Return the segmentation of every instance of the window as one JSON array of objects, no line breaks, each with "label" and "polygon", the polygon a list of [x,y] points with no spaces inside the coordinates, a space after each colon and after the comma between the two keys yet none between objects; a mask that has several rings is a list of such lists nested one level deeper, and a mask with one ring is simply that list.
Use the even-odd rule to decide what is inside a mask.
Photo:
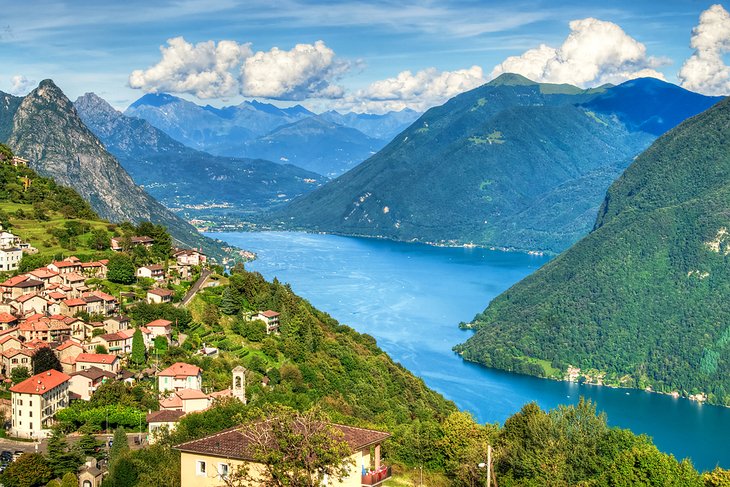
[{"label": "window", "polygon": [[29,417],[32,417],[32,411],[29,411]]},{"label": "window", "polygon": [[196,474],[205,476],[206,474],[206,463],[207,462],[198,460],[196,463]]},{"label": "window", "polygon": [[225,479],[228,477],[229,473],[229,465],[225,463],[219,463],[218,466],[218,474],[221,478]]},{"label": "window", "polygon": [[29,429],[33,430],[31,429],[33,429],[33,424],[32,421],[29,425]]}]

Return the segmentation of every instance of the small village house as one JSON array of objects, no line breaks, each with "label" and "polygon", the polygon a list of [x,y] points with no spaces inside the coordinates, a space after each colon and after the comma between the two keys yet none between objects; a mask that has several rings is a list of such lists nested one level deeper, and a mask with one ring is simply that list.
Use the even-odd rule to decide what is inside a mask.
[{"label": "small village house", "polygon": [[69,391],[78,395],[83,400],[88,401],[99,386],[109,380],[114,380],[117,374],[95,367],[90,368],[71,373],[69,383]]},{"label": "small village house", "polygon": [[266,310],[253,315],[252,319],[263,321],[266,325],[267,335],[278,331],[279,327],[279,321],[280,313],[270,310]]},{"label": "small village house", "polygon": [[159,336],[164,336],[169,343],[171,341],[172,329],[172,322],[167,320],[162,319],[158,319],[146,324],[145,326],[151,333],[151,337],[152,341]]},{"label": "small village house", "polygon": [[[257,476],[263,469],[261,464],[256,463],[249,438],[243,434],[239,426],[200,439],[187,442],[175,447],[181,454],[181,487],[218,487],[225,484],[223,480],[240,467],[247,466],[252,475]],[[390,477],[390,469],[380,464],[380,445],[391,435],[384,432],[336,424],[331,427],[341,432],[343,441],[347,442],[352,452],[350,459],[349,474],[340,482],[331,478],[326,485],[348,487],[355,487],[380,485]]]},{"label": "small village house", "polygon": [[198,367],[194,365],[178,362],[163,370],[158,373],[158,387],[160,392],[178,391],[185,389],[190,389],[201,390],[202,386],[202,370]]},{"label": "small village house", "polygon": [[164,280],[165,276],[165,271],[163,266],[158,264],[143,266],[137,269],[136,274],[137,278],[150,278],[159,281]]},{"label": "small village house", "polygon": [[162,410],[158,411],[152,412],[145,417],[148,424],[148,444],[154,444],[158,435],[164,430],[170,432],[174,431],[179,421],[185,414],[185,412],[178,410]]},{"label": "small village house", "polygon": [[22,258],[22,249],[15,247],[7,248],[0,249],[0,272],[7,272],[17,270],[19,263]]},{"label": "small village house", "polygon": [[174,295],[173,291],[166,289],[159,288],[155,288],[147,291],[147,302],[151,304],[170,303]]},{"label": "small village house", "polygon": [[[129,243],[132,248],[138,246],[142,246],[150,248],[154,242],[153,238],[146,236],[134,236],[129,238]],[[125,237],[115,237],[111,238],[110,245],[111,249],[114,251],[120,252],[124,250],[124,241]]]},{"label": "small village house", "polygon": [[76,371],[79,371],[95,367],[105,371],[111,372],[115,374],[119,372],[119,360],[116,355],[108,354],[86,353],[80,353],[75,360],[75,367]]}]

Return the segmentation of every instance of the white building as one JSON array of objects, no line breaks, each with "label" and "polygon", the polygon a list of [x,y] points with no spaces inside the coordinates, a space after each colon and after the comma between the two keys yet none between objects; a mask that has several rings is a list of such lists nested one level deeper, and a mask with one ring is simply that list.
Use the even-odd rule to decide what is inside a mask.
[{"label": "white building", "polygon": [[173,391],[178,391],[186,389],[201,390],[202,386],[202,372],[200,368],[194,365],[178,362],[158,373],[159,389],[160,392]]},{"label": "white building", "polygon": [[251,318],[254,320],[258,320],[263,321],[266,325],[266,329],[267,335],[278,331],[280,322],[279,317],[280,317],[280,313],[270,310],[261,311],[256,314]]},{"label": "white building", "polygon": [[21,259],[23,254],[21,249],[17,248],[7,248],[3,249],[0,249],[0,272],[12,271],[18,269],[18,265]]},{"label": "white building", "polygon": [[10,388],[12,412],[11,435],[23,438],[44,438],[48,433],[48,428],[52,425],[56,412],[68,406],[69,402],[69,384],[70,376],[55,370],[51,370],[36,375]]},{"label": "white building", "polygon": [[12,247],[18,246],[20,243],[20,238],[11,233],[2,231],[4,232],[0,232],[0,248],[6,249]]}]

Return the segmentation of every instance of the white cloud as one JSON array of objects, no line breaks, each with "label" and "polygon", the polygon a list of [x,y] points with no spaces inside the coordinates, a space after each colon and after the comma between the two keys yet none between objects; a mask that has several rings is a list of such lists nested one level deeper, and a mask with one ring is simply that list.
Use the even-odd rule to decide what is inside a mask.
[{"label": "white cloud", "polygon": [[730,52],[730,13],[717,3],[700,14],[699,24],[693,29],[690,46],[696,50],[684,63],[678,75],[681,84],[684,88],[710,95],[730,95],[730,67],[723,62],[723,55]]},{"label": "white cloud", "polygon": [[35,80],[29,80],[26,76],[20,75],[16,75],[11,78],[11,84],[10,93],[14,95],[25,95],[35,87],[37,83]]},{"label": "white cloud", "polygon": [[349,69],[349,64],[336,59],[334,51],[325,45],[324,41],[318,41],[313,44],[297,44],[293,49],[286,51],[275,47],[266,52],[258,52],[245,60],[241,69],[241,95],[286,100],[300,100],[313,97],[318,98],[341,98],[345,90],[332,82]]},{"label": "white cloud", "polygon": [[403,71],[395,77],[377,81],[343,100],[339,108],[352,110],[360,112],[382,112],[407,108],[423,111],[433,106],[439,105],[456,95],[479,86],[485,82],[482,68],[475,65],[470,68],[452,71],[439,71],[434,68],[423,69],[414,74],[410,71]]},{"label": "white cloud", "polygon": [[210,40],[193,45],[180,36],[167,40],[167,46],[160,46],[162,57],[157,64],[145,70],[134,70],[129,77],[129,87],[149,92],[189,93],[202,99],[230,97],[239,94],[246,96],[285,100],[302,100],[310,97],[323,98],[340,98],[345,91],[333,82],[349,69],[350,64],[336,58],[335,52],[320,41],[310,44],[297,44],[293,49],[286,51],[275,47],[268,51],[253,52],[250,43],[240,44],[234,41],[224,40],[217,42]]},{"label": "white cloud", "polygon": [[664,79],[663,75],[654,69],[667,61],[647,56],[645,45],[628,35],[616,24],[592,18],[570,21],[571,32],[559,48],[555,48],[545,45],[527,51],[521,55],[508,58],[492,70],[490,77],[495,77],[506,72],[517,73],[539,82],[568,83],[583,86],[591,86],[606,83],[618,83],[638,77],[653,77]]},{"label": "white cloud", "polygon": [[235,75],[232,71],[242,63],[244,59],[252,55],[250,44],[239,44],[234,41],[224,40],[217,43],[211,40],[193,45],[180,36],[167,40],[167,47],[161,45],[162,60],[146,70],[134,70],[129,77],[129,84],[131,88],[141,89],[146,92],[161,92],[190,93],[202,99],[223,97],[235,95],[238,91],[238,82]]}]

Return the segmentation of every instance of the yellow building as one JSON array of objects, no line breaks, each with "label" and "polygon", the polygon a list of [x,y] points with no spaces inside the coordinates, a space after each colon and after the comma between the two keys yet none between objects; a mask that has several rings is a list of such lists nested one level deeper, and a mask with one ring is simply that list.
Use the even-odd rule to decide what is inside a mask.
[{"label": "yellow building", "polygon": [[[241,431],[240,427],[235,427],[204,438],[177,445],[175,448],[181,452],[181,487],[220,487],[225,485],[224,479],[243,465],[247,465],[253,474],[263,467],[254,461],[249,450],[250,444],[248,439]],[[352,452],[349,468],[349,475],[340,482],[335,479],[327,481],[322,485],[348,487],[378,486],[390,477],[390,468],[380,464],[380,445],[391,434],[378,431],[335,424],[331,424],[333,428],[342,432],[342,439],[347,442]]]}]

